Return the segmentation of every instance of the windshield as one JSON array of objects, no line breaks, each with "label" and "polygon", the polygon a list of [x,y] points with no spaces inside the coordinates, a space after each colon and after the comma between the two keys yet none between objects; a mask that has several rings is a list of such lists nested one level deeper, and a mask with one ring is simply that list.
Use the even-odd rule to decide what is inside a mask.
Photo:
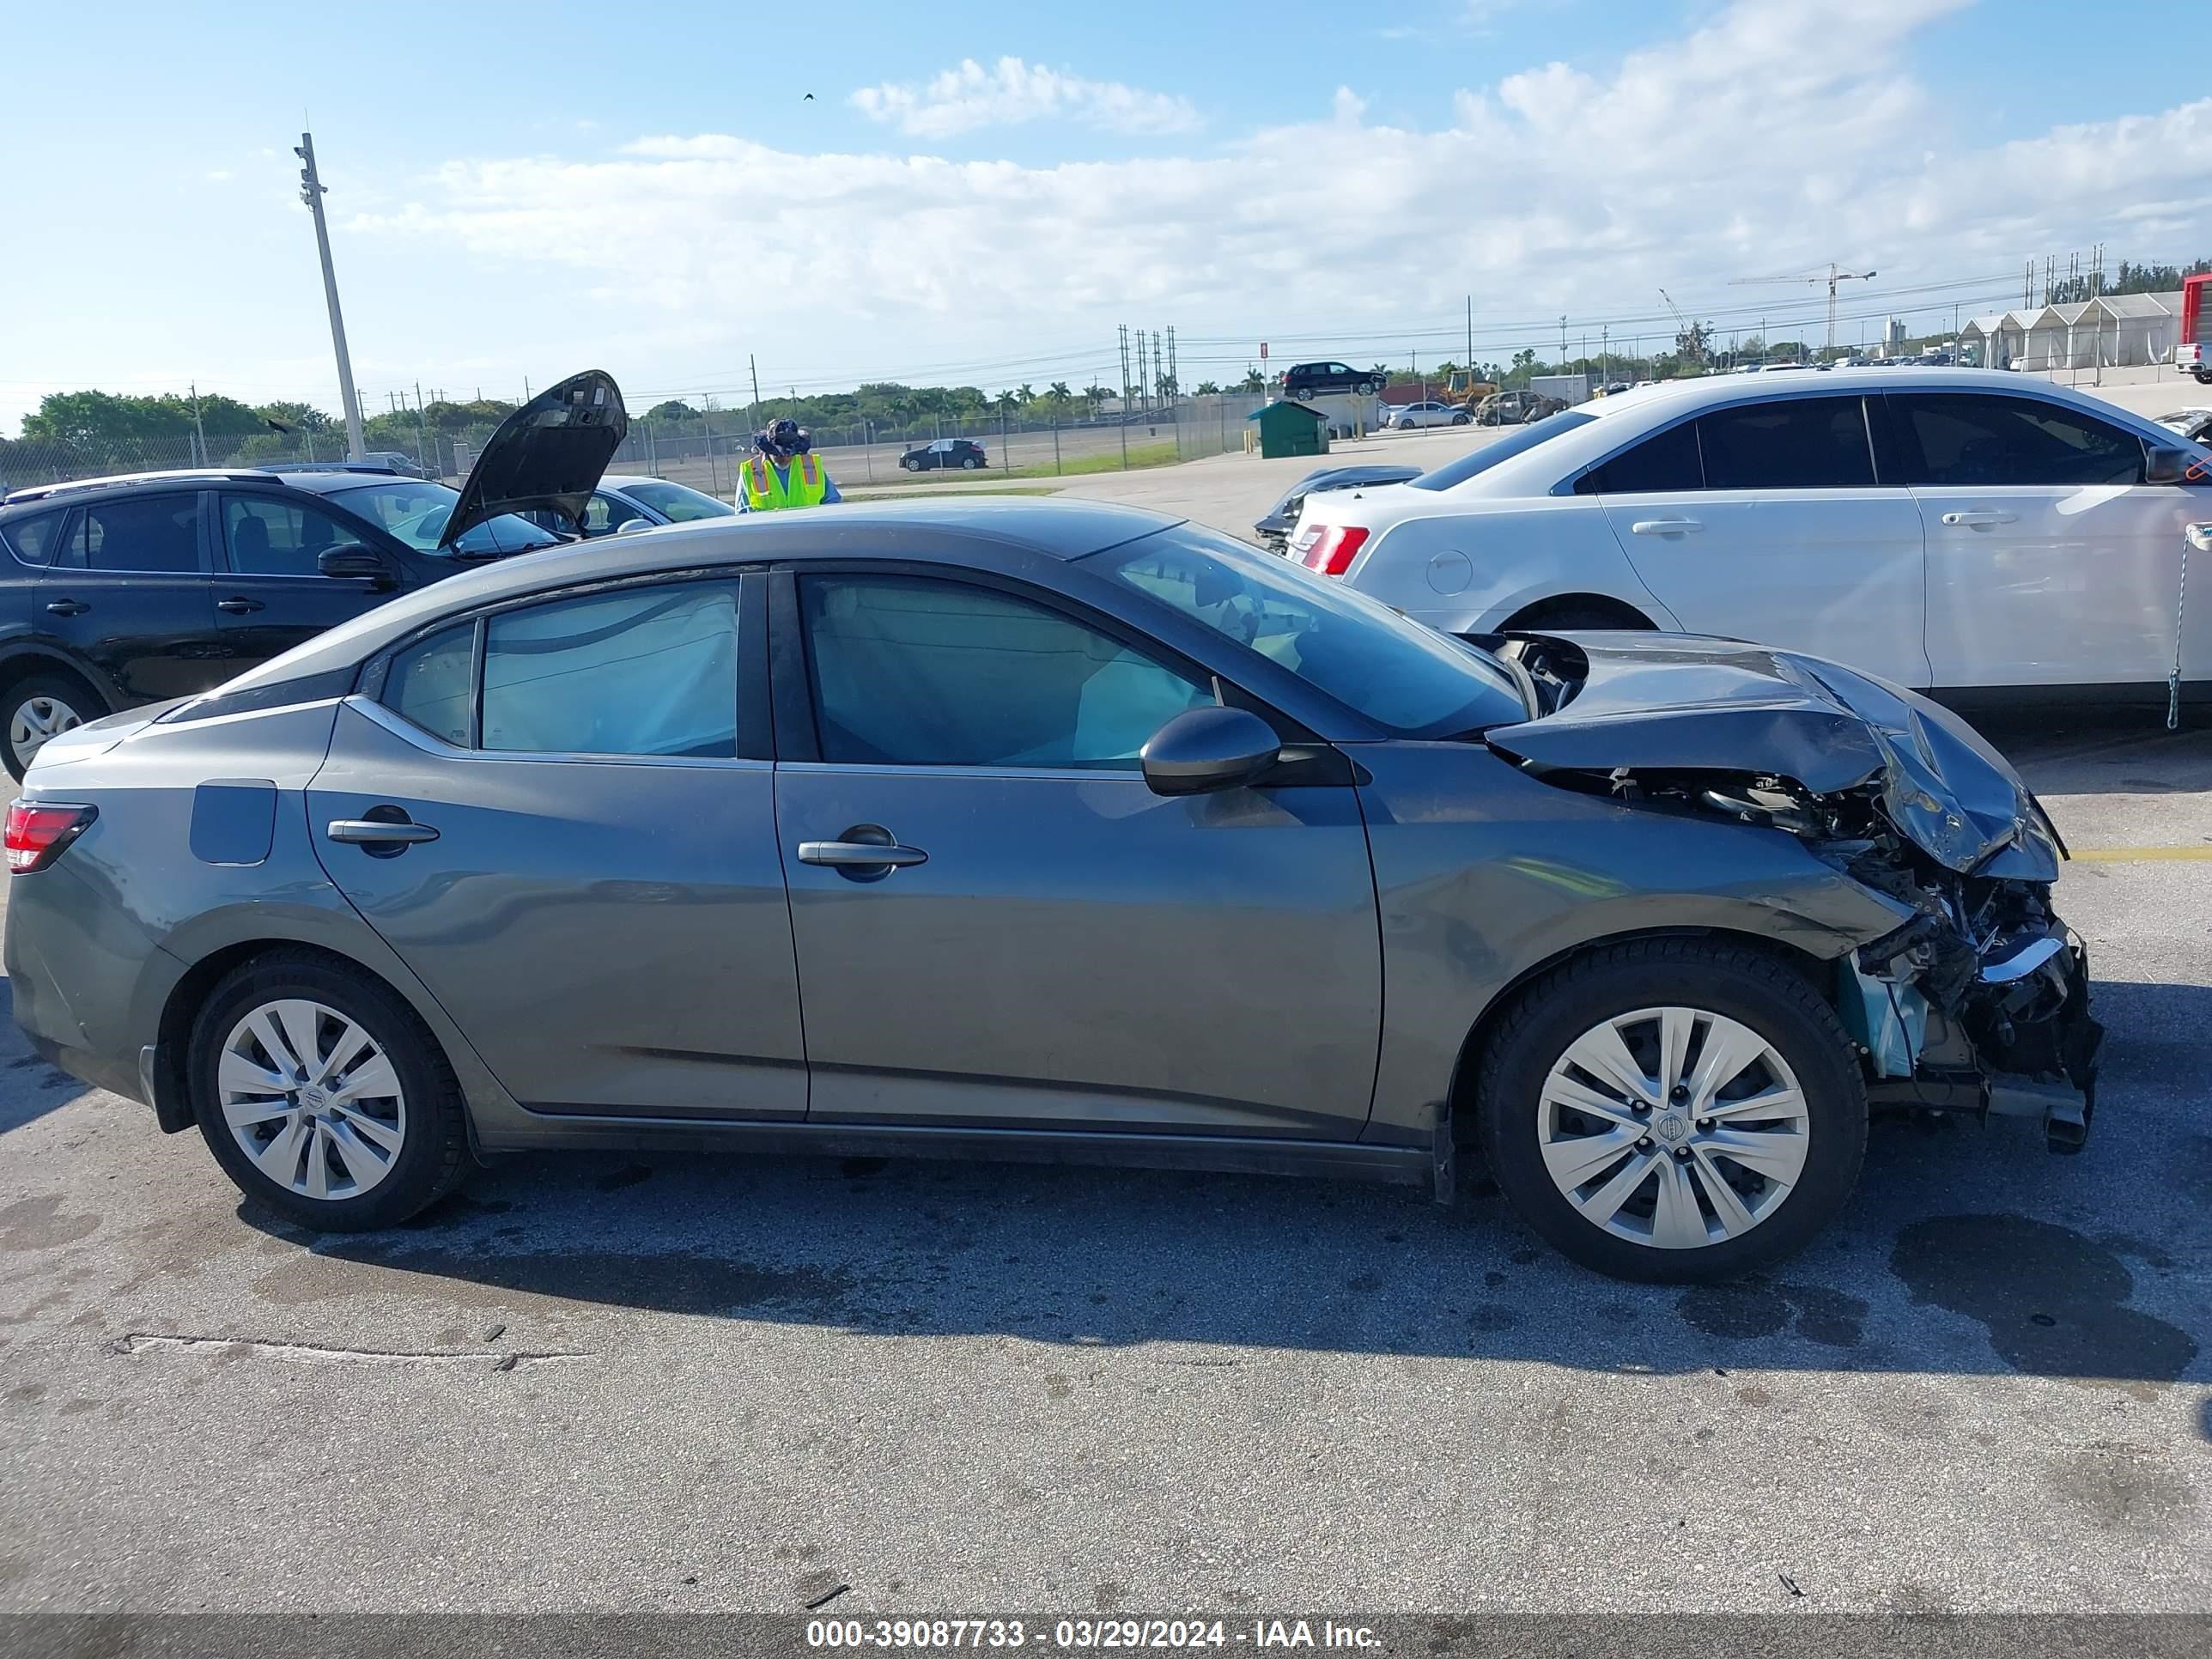
[{"label": "windshield", "polygon": [[1527,719],[1529,714],[1512,678],[1500,665],[1470,646],[1410,620],[1364,594],[1211,531],[1185,524],[1091,556],[1084,563],[1272,660],[1329,697],[1401,737],[1439,738]]},{"label": "windshield", "polygon": [[735,516],[735,507],[714,497],[680,484],[658,480],[646,480],[621,486],[623,493],[677,523],[720,516]]},{"label": "windshield", "polygon": [[1434,490],[1447,490],[1501,463],[1596,417],[1576,410],[1562,410],[1534,422],[1520,427],[1498,441],[1474,450],[1454,462],[1411,481],[1412,487]]},{"label": "windshield", "polygon": [[[383,480],[328,493],[343,507],[380,526],[417,551],[434,552],[459,492],[441,483],[419,480]],[[512,514],[500,515],[468,530],[450,550],[458,557],[493,557],[557,544],[562,538]]]}]

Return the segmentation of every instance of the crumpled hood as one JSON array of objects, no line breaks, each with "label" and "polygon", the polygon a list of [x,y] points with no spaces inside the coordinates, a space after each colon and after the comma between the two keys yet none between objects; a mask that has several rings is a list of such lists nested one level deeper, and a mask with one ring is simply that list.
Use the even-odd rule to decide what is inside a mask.
[{"label": "crumpled hood", "polygon": [[2062,850],[2048,819],[2009,763],[1959,715],[1917,694],[1820,658],[1720,639],[1623,632],[1571,635],[1564,641],[1588,659],[1588,672],[1576,694],[1552,715],[1484,733],[1492,748],[1540,768],[1606,772],[1616,768],[1768,774],[1791,780],[1815,795],[1878,786],[1883,811],[1896,829],[1948,869],[2044,882],[2055,878]]}]

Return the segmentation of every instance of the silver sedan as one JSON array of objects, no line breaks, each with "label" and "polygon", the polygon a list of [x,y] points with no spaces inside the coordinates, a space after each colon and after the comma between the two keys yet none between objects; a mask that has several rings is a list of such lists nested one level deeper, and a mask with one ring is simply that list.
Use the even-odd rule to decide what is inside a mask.
[{"label": "silver sedan", "polygon": [[1644,1279],[1711,1279],[1793,1251],[1838,1212],[1857,1176],[1870,1109],[1934,1097],[1954,1110],[2036,1111],[2056,1146],[2082,1127],[2096,1046],[2081,955],[2047,906],[2057,854],[2019,780],[1952,714],[1830,665],[1738,644],[1643,635],[1468,642],[1425,629],[1346,586],[1192,525],[1125,507],[968,499],[684,525],[509,560],[405,594],[200,698],[111,717],[51,739],[9,813],[7,960],[18,1018],[40,1053],[203,1139],[250,1202],[312,1229],[390,1227],[451,1191],[480,1154],[561,1146],[893,1153],[1277,1171],[1400,1182],[1448,1200],[1472,1151],[1538,1231],[1594,1268]]}]

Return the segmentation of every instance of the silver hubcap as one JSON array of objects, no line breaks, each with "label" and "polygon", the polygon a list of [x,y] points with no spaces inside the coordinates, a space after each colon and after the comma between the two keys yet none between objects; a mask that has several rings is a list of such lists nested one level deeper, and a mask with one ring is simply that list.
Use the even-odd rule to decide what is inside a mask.
[{"label": "silver hubcap", "polygon": [[295,1194],[319,1200],[349,1199],[372,1189],[389,1174],[404,1145],[407,1118],[402,1087],[392,1063],[366,1030],[324,1004],[295,999],[264,1003],[239,1021],[222,1046],[216,1084],[223,1115],[237,1143],[267,1177]]},{"label": "silver hubcap", "polygon": [[1740,1236],[1774,1214],[1802,1177],[1809,1146],[1809,1118],[1798,1080],[1774,1047],[1745,1024],[1707,1011],[1668,1006],[1627,1012],[1596,1024],[1568,1047],[1546,1078],[1540,1097],[1537,1135],[1545,1163],[1558,1188],[1588,1221],[1617,1237],[1655,1249],[1693,1249]]},{"label": "silver hubcap", "polygon": [[18,765],[24,767],[51,738],[82,724],[82,716],[67,703],[52,697],[34,697],[18,704],[9,723],[9,738]]}]

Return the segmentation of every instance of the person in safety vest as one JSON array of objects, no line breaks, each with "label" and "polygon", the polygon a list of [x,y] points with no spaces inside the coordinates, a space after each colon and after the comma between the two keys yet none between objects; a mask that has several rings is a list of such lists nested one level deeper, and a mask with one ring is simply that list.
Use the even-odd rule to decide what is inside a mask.
[{"label": "person in safety vest", "polygon": [[755,453],[741,465],[735,505],[740,513],[809,507],[841,501],[842,497],[822,463],[811,453],[811,436],[787,416],[774,421],[754,437]]}]

